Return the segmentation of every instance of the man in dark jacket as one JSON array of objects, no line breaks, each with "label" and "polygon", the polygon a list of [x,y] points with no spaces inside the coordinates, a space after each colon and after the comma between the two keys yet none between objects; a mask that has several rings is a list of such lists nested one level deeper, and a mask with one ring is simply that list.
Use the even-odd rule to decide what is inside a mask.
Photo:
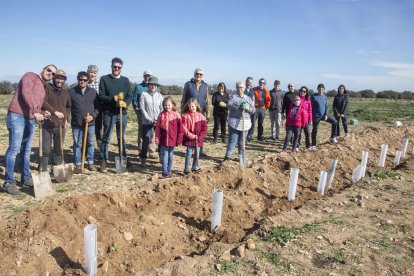
[{"label": "man in dark jacket", "polygon": [[274,83],[274,87],[273,89],[269,91],[271,99],[271,101],[269,109],[269,113],[271,124],[271,137],[274,141],[279,139],[280,127],[282,118],[281,113],[282,115],[282,107],[283,103],[284,93],[280,88],[280,81],[275,79]]},{"label": "man in dark jacket", "polygon": [[288,86],[288,91],[284,94],[283,101],[282,110],[282,114],[283,118],[287,118],[288,113],[291,106],[293,102],[295,97],[297,94],[295,90],[294,85],[293,83],[289,83]]},{"label": "man in dark jacket", "polygon": [[53,142],[52,166],[62,164],[61,148],[60,131],[62,131],[62,144],[64,143],[64,139],[71,108],[71,100],[67,89],[63,87],[63,86],[67,78],[64,70],[58,69],[53,79],[52,83],[48,83],[45,87],[46,94],[43,102],[42,109],[51,113],[51,117],[44,121],[42,135],[43,144],[42,145],[42,171],[47,171],[48,164]]},{"label": "man in dark jacket", "polygon": [[[118,144],[119,145],[120,139],[122,139],[123,149],[120,149],[124,158],[126,158],[126,153],[125,132],[127,124],[127,107],[130,103],[132,98],[130,91],[130,84],[129,79],[121,75],[121,70],[124,62],[118,57],[112,59],[111,67],[112,69],[112,73],[101,77],[100,82],[99,95],[102,105],[104,132],[100,152],[100,159],[101,157],[100,172],[107,172],[108,147],[114,125],[116,125]],[[120,108],[122,108],[122,122],[120,122]],[[122,134],[119,133],[120,123],[122,123]],[[119,97],[121,91],[123,94],[123,98]]]},{"label": "man in dark jacket", "polygon": [[87,85],[89,76],[86,72],[82,71],[77,74],[78,85],[75,87],[69,90],[72,105],[71,110],[72,118],[71,122],[73,138],[74,142],[73,147],[74,162],[75,166],[74,173],[81,173],[81,150],[84,134],[85,123],[88,122],[87,137],[87,156],[88,170],[95,171],[93,164],[94,156],[95,123],[95,120],[99,114],[99,99],[96,90],[88,86]]}]

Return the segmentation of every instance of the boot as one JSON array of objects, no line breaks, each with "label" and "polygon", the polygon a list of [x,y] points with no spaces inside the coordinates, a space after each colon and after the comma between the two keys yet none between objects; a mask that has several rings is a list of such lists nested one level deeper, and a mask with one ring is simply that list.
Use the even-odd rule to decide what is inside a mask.
[{"label": "boot", "polygon": [[141,161],[141,166],[144,167],[145,167],[147,162],[146,163],[147,159],[146,158],[142,158]]},{"label": "boot", "polygon": [[107,172],[107,168],[106,161],[104,160],[102,160],[100,166],[100,171],[103,172]]}]

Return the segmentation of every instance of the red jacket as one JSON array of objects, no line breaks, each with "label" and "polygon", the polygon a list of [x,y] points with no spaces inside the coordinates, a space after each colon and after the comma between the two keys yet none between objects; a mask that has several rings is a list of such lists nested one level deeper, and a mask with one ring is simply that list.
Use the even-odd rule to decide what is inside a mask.
[{"label": "red jacket", "polygon": [[301,105],[305,111],[306,113],[306,123],[312,123],[312,105],[311,101],[306,99],[304,96],[300,96],[301,100]]},{"label": "red jacket", "polygon": [[205,117],[199,112],[187,112],[182,115],[183,134],[183,138],[182,145],[187,146],[195,147],[195,141],[198,136],[198,146],[201,147],[203,146],[203,141],[207,133],[207,122]]},{"label": "red jacket", "polygon": [[175,111],[168,112],[164,111],[159,114],[156,125],[156,144],[163,146],[170,146],[174,147],[180,145],[182,142],[182,124],[181,117],[179,113]]},{"label": "red jacket", "polygon": [[293,103],[290,108],[286,120],[286,124],[287,126],[291,126],[303,128],[306,126],[307,114],[304,108],[300,105],[299,104],[298,109],[295,117],[293,121],[292,118],[292,112],[294,107],[295,107],[294,103]]},{"label": "red jacket", "polygon": [[264,88],[265,92],[265,96],[263,99],[262,94],[260,87],[256,87],[254,88],[255,106],[256,108],[269,109],[271,102],[271,98],[269,90],[265,87]]}]

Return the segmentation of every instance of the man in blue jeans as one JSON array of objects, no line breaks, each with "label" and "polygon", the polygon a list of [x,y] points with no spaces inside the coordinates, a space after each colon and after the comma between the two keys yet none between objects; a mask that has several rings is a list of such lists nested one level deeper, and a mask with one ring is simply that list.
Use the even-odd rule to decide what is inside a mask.
[{"label": "man in blue jeans", "polygon": [[87,72],[82,71],[77,74],[78,85],[68,91],[70,96],[72,105],[71,110],[72,118],[71,122],[74,144],[73,142],[74,162],[75,166],[74,173],[81,173],[81,150],[84,134],[85,123],[88,122],[87,143],[86,148],[87,146],[87,167],[89,171],[96,171],[93,165],[94,155],[95,123],[95,120],[99,114],[99,100],[96,90],[87,85],[89,80],[89,76]]},{"label": "man in blue jeans", "polygon": [[30,173],[30,156],[31,148],[35,126],[35,120],[39,122],[44,120],[44,118],[50,116],[50,112],[46,111],[42,113],[41,109],[45,95],[45,83],[53,78],[58,68],[51,64],[44,67],[40,74],[29,72],[23,75],[21,79],[11,102],[9,106],[6,118],[6,122],[9,133],[9,146],[4,157],[5,163],[5,181],[0,190],[12,195],[18,195],[21,193],[16,186],[14,176],[14,170],[17,153],[20,152],[20,159],[21,179],[19,186],[27,186],[32,187],[33,185]]},{"label": "man in blue jeans", "polygon": [[[111,65],[112,73],[101,77],[100,79],[99,94],[99,98],[102,105],[101,110],[103,113],[103,124],[104,128],[102,142],[100,149],[100,157],[101,161],[100,168],[101,172],[107,172],[108,151],[108,147],[113,128],[116,124],[116,131],[119,146],[120,139],[122,139],[124,148],[120,149],[124,158],[126,158],[126,153],[125,132],[127,124],[127,107],[130,103],[132,98],[130,91],[130,84],[129,79],[121,75],[123,64],[123,62],[120,58],[116,57],[112,59]],[[120,106],[122,109],[122,122],[120,120]],[[121,91],[123,94],[123,99],[118,98]],[[120,124],[122,124],[122,133],[120,133]]]},{"label": "man in blue jeans", "polygon": [[319,84],[317,88],[318,92],[313,94],[311,98],[312,107],[313,127],[311,136],[312,140],[312,145],[310,149],[315,150],[316,149],[317,137],[318,126],[321,121],[325,121],[331,124],[331,134],[330,143],[338,143],[336,138],[337,134],[337,127],[338,123],[336,119],[332,116],[328,115],[328,99],[324,94],[325,88],[323,84]]}]

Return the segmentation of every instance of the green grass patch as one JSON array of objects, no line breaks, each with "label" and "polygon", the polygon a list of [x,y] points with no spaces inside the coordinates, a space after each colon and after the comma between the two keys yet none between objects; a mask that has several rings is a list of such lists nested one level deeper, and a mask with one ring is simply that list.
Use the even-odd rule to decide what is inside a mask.
[{"label": "green grass patch", "polygon": [[388,249],[386,248],[390,248],[391,244],[389,240],[384,239],[384,240],[379,241],[379,245],[383,246],[381,247]]},{"label": "green grass patch", "polygon": [[75,187],[72,185],[63,185],[65,186],[58,187],[56,190],[56,192],[61,193],[63,193],[75,190]]},{"label": "green grass patch", "polygon": [[388,256],[387,255],[386,260],[389,262],[396,265],[400,265],[404,262],[402,260],[396,257],[392,256]]},{"label": "green grass patch", "polygon": [[261,258],[274,265],[278,267],[278,272],[289,272],[290,270],[291,265],[290,265],[289,261],[282,257],[278,254],[273,252],[261,252]]},{"label": "green grass patch", "polygon": [[397,172],[391,171],[378,171],[374,173],[374,177],[376,177],[378,179],[382,180],[390,178],[396,179],[399,175]]},{"label": "green grass patch", "polygon": [[346,258],[347,260],[348,255],[345,249],[343,248],[339,248],[341,249],[335,249],[332,251],[332,255],[328,257],[329,260],[333,262],[344,264],[346,263]]},{"label": "green grass patch", "polygon": [[304,234],[315,231],[315,230],[319,229],[321,224],[319,222],[315,222],[310,224],[306,224],[301,227],[286,227],[282,226],[272,227],[272,228],[269,235],[266,239],[270,241],[274,242],[280,245],[284,245],[288,242],[292,240],[296,240],[299,234]]},{"label": "green grass patch", "polygon": [[221,272],[227,273],[230,272],[236,272],[237,270],[238,265],[236,261],[234,260],[228,261],[220,260],[216,263],[219,264],[221,267]]}]

